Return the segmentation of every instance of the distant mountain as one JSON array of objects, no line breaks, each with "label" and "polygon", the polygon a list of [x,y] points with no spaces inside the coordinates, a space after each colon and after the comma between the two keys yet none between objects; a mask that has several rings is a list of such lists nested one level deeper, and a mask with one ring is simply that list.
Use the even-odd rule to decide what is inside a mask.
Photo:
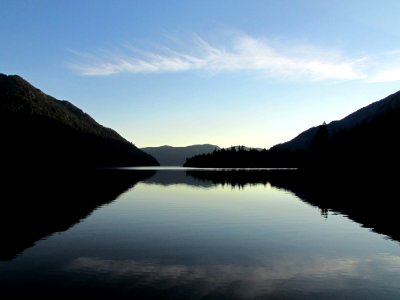
[{"label": "distant mountain", "polygon": [[221,148],[217,147],[219,146],[208,144],[201,145],[194,145],[183,147],[173,147],[168,145],[157,147],[149,147],[141,148],[143,151],[155,157],[162,166],[183,166],[187,158],[197,155],[201,154],[210,153]]},{"label": "distant mountain", "polygon": [[158,165],[156,159],[140,150],[122,137],[116,132],[99,124],[87,114],[69,102],[57,100],[34,87],[22,78],[18,76],[0,74],[0,130],[1,138],[0,165],[23,165],[77,167],[100,166],[129,166]]},{"label": "distant mountain", "polygon": [[[375,120],[389,112],[400,107],[400,91],[399,91],[381,100],[375,102],[354,112],[340,120],[331,122],[327,126],[328,133],[330,137],[336,132],[343,130],[348,130],[353,128],[358,125],[369,123]],[[293,139],[287,142],[275,146],[273,147],[282,150],[288,150],[292,151],[305,150],[310,146],[310,144],[317,132],[319,127],[313,127],[301,133]]]}]

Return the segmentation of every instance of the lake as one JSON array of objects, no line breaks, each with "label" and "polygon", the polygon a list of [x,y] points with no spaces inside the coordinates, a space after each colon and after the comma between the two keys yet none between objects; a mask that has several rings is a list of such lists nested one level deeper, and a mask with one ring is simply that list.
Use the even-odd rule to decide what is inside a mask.
[{"label": "lake", "polygon": [[[374,222],[358,214],[349,214],[351,209],[331,208],[326,198],[321,205],[314,202],[324,195],[320,192],[313,195],[293,179],[288,179],[280,173],[276,175],[258,173],[254,174],[232,172],[187,170],[178,168],[155,170],[117,170],[107,176],[77,183],[72,178],[54,181],[50,186],[46,181],[41,188],[38,183],[23,192],[14,187],[8,189],[9,195],[3,206],[1,229],[3,247],[0,264],[0,293],[9,296],[78,296],[104,298],[153,299],[400,299],[400,245],[390,233],[379,234],[355,221]],[[28,197],[29,201],[21,203],[21,197]],[[378,226],[375,231],[381,232],[384,228]]]}]

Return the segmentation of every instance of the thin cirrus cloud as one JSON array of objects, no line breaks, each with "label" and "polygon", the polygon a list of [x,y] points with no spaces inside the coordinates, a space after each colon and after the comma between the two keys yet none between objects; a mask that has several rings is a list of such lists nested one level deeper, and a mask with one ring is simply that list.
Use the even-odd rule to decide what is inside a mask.
[{"label": "thin cirrus cloud", "polygon": [[388,64],[379,65],[379,61],[373,61],[370,57],[352,58],[347,58],[337,52],[327,51],[313,47],[295,46],[274,46],[266,40],[245,35],[236,36],[227,46],[213,45],[195,34],[190,41],[185,43],[176,43],[175,47],[161,47],[151,50],[138,49],[127,46],[122,53],[105,52],[93,54],[75,52],[80,61],[69,65],[80,75],[87,76],[107,76],[122,73],[144,74],[153,73],[171,73],[193,71],[202,71],[214,73],[246,71],[255,72],[270,78],[286,79],[317,80],[335,79],[340,80],[351,80],[360,79],[373,82],[400,80],[400,69]]},{"label": "thin cirrus cloud", "polygon": [[400,81],[400,51],[388,51],[390,52],[385,52],[379,55],[376,55],[370,58],[369,71],[369,76],[367,80],[370,82],[380,83],[381,82],[385,82]]}]

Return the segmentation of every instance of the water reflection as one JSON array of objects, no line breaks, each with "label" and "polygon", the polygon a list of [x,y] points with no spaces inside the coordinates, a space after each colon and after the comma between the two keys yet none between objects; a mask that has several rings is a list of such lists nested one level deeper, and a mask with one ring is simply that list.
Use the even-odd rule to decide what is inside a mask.
[{"label": "water reflection", "polygon": [[337,212],[347,216],[366,227],[400,241],[400,224],[396,208],[399,191],[393,178],[386,176],[363,176],[359,178],[315,176],[294,170],[239,170],[211,171],[193,170],[185,171],[181,169],[167,170],[157,170],[146,169],[138,171],[124,170],[76,173],[72,176],[60,173],[39,175],[31,172],[16,172],[3,177],[1,184],[2,196],[0,215],[0,233],[2,237],[2,247],[0,247],[0,260],[9,260],[26,248],[30,247],[38,240],[54,232],[63,231],[83,219],[99,206],[114,200],[122,193],[141,181],[147,183],[167,186],[179,184],[208,188],[219,185],[243,188],[247,185],[266,184],[292,192],[304,201],[320,208],[322,217],[328,218],[330,213]]},{"label": "water reflection", "polygon": [[56,232],[64,231],[88,216],[94,210],[98,207],[116,199],[119,195],[133,186],[139,181],[154,175],[154,171],[145,171],[136,173],[120,171],[79,171],[71,175],[53,171],[48,173],[38,172],[31,170],[17,170],[3,175],[0,185],[1,194],[0,227],[1,244],[0,251],[0,260],[10,260],[27,248],[32,246],[38,240]]},{"label": "water reflection", "polygon": [[[339,206],[330,206],[335,203],[348,204],[349,200],[357,203],[352,209],[368,213],[360,203],[371,198],[350,199],[339,185],[349,186],[348,181],[324,177],[316,177],[295,171],[189,171],[158,171],[120,171],[79,176],[79,180],[69,179],[48,179],[39,186],[32,185],[21,193],[17,184],[8,189],[14,196],[9,198],[10,215],[9,222],[16,218],[15,224],[21,221],[20,213],[22,205],[13,203],[22,196],[41,196],[42,200],[29,206],[25,213],[29,219],[14,231],[26,241],[16,250],[20,251],[37,240],[55,231],[65,231],[44,239],[9,262],[0,262],[0,292],[6,296],[39,295],[43,297],[75,297],[82,296],[99,299],[356,299],[398,299],[400,295],[400,248],[398,244],[360,227],[341,215],[334,215],[331,210],[341,211]],[[361,191],[349,191],[350,196],[361,195]],[[35,216],[40,216],[39,222],[27,212],[31,209]],[[331,203],[338,195],[342,196],[341,200]],[[375,192],[372,187],[367,190],[372,196]],[[3,241],[13,243],[13,237]],[[360,188],[365,182],[353,187]]]},{"label": "water reflection", "polygon": [[[173,170],[166,169],[162,170],[162,169],[155,172],[154,175],[142,181],[144,182],[154,184],[160,184],[166,186],[174,185],[179,184],[183,184],[191,186],[204,187],[211,187],[215,185],[212,181],[200,179],[196,177],[189,174],[182,169],[171,169]],[[136,171],[139,172],[141,171]]]},{"label": "water reflection", "polygon": [[282,170],[260,171],[221,171],[217,172],[209,171],[186,171],[187,175],[198,179],[216,184],[227,184],[233,186],[243,187],[250,184],[268,184],[292,192],[302,200],[320,208],[322,217],[328,218],[330,211],[343,214],[365,227],[372,229],[376,232],[384,234],[392,239],[400,241],[400,221],[397,210],[397,201],[400,197],[400,192],[396,178],[390,174],[362,173],[353,173],[346,171],[339,174],[316,174],[293,170]]},{"label": "water reflection", "polygon": [[[219,264],[198,265],[178,264],[163,264],[159,262],[152,262],[129,260],[108,260],[91,257],[83,257],[72,260],[65,270],[71,272],[101,275],[103,282],[117,282],[128,280],[129,284],[120,285],[121,292],[140,287],[149,287],[153,289],[148,295],[155,296],[167,291],[181,299],[252,299],[276,297],[280,299],[288,297],[299,299],[306,298],[312,295],[320,299],[336,298],[339,291],[341,296],[350,296],[354,300],[362,295],[369,299],[371,293],[380,279],[383,270],[400,271],[400,258],[393,256],[384,256],[376,259],[372,258],[359,259],[355,258],[325,258],[317,256],[311,260],[305,260],[301,257],[291,257],[286,260],[278,260],[267,266],[261,265]],[[358,278],[359,282],[350,282],[349,278]],[[363,291],[354,292],[358,287],[362,287]]]}]

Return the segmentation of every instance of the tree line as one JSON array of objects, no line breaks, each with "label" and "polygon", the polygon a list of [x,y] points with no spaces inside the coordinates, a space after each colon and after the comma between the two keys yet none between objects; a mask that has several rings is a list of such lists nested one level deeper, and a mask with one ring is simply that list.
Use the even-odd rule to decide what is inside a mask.
[{"label": "tree line", "polygon": [[393,109],[370,121],[361,123],[349,129],[339,129],[330,133],[325,123],[319,126],[313,138],[305,150],[293,151],[280,149],[278,145],[266,150],[247,149],[243,146],[217,150],[207,154],[198,155],[187,159],[184,166],[191,167],[212,167],[259,168],[263,167],[270,168],[291,168],[326,169],[348,168],[371,169],[396,168],[400,166],[400,109]]}]

